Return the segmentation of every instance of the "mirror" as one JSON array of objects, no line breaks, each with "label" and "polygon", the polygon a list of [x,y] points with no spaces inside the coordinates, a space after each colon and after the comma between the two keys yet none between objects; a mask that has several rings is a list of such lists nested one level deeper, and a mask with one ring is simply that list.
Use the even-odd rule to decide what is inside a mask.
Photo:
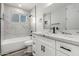
[{"label": "mirror", "polygon": [[67,22],[66,23],[68,24],[66,25],[68,30],[79,30],[79,3],[76,4],[72,3],[74,4],[69,4],[67,7],[66,14]]},{"label": "mirror", "polygon": [[72,30],[76,31],[75,30],[79,31],[79,3],[74,4],[76,3],[55,3],[53,4],[48,7],[44,9],[43,18],[44,21],[43,24],[44,22],[43,26],[44,24],[43,28],[46,29],[52,30],[53,27],[58,27],[60,31],[67,30],[65,31],[70,30],[70,31]]},{"label": "mirror", "polygon": [[50,30],[51,20],[51,15],[50,10],[50,6],[46,7],[43,11],[43,29]]},{"label": "mirror", "polygon": [[66,19],[65,21],[66,17],[66,7],[65,9],[66,5],[67,4],[61,3],[55,3],[51,5],[51,28],[54,27],[59,27],[60,32],[61,31],[66,29]]}]

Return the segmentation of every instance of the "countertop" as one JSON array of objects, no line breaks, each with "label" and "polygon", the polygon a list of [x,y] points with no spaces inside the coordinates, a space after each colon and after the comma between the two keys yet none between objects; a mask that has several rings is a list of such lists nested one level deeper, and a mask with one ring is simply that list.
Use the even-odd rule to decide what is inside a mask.
[{"label": "countertop", "polygon": [[71,44],[79,46],[79,35],[74,35],[62,34],[58,33],[58,34],[44,33],[40,32],[33,32],[33,34],[43,36],[47,38],[59,41]]}]

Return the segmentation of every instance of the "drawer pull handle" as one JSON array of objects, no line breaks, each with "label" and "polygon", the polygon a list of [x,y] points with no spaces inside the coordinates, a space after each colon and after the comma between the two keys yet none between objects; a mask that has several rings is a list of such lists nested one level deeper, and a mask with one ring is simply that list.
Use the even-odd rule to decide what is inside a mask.
[{"label": "drawer pull handle", "polygon": [[66,48],[62,46],[59,47],[61,48],[70,52],[71,52],[71,50]]}]

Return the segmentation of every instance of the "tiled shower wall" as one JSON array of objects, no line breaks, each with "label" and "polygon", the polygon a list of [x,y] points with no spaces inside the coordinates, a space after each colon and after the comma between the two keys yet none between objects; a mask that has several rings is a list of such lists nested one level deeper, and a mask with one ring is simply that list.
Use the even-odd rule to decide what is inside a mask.
[{"label": "tiled shower wall", "polygon": [[27,22],[23,22],[23,23],[19,21],[20,22],[14,22],[10,21],[12,20],[12,15],[14,14],[18,14],[19,16],[22,15],[27,15],[28,17],[29,14],[30,13],[24,10],[12,7],[8,6],[4,6],[4,35],[5,39],[15,38],[18,37],[22,37],[30,35],[30,22],[29,18],[25,21]]}]

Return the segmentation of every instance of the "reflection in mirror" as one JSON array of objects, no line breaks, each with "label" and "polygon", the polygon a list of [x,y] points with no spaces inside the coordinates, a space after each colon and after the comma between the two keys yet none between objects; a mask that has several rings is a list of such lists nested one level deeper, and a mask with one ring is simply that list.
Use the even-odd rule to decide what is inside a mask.
[{"label": "reflection in mirror", "polygon": [[[73,33],[71,34],[75,33],[79,33],[79,19],[78,21],[79,17],[79,3],[76,4],[72,3],[55,3],[51,5],[51,22],[50,20],[51,24],[51,31],[53,27],[58,27],[60,32],[64,32]],[[58,25],[58,23],[59,23],[59,24]]]},{"label": "reflection in mirror", "polygon": [[[65,22],[66,16],[65,18],[66,14],[66,10],[65,12],[66,8],[65,10],[66,4],[62,3],[55,3],[51,5],[51,22],[51,28],[54,26],[59,28],[60,32],[61,31],[66,29],[66,20]],[[52,25],[52,24],[56,24],[54,25]]]},{"label": "reflection in mirror", "polygon": [[50,13],[46,13],[48,14],[44,14],[43,17],[44,25],[44,29],[50,29]]}]

